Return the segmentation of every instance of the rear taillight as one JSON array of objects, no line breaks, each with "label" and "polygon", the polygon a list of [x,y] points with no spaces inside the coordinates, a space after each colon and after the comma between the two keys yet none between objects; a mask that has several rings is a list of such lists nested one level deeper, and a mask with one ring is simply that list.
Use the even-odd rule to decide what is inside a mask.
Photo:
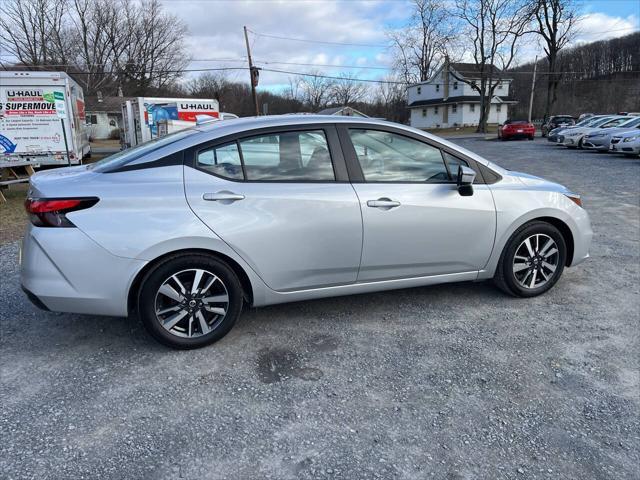
[{"label": "rear taillight", "polygon": [[65,215],[70,212],[86,209],[96,204],[99,199],[95,197],[84,197],[82,198],[27,198],[25,201],[25,208],[30,217],[32,224],[39,227],[76,227]]}]

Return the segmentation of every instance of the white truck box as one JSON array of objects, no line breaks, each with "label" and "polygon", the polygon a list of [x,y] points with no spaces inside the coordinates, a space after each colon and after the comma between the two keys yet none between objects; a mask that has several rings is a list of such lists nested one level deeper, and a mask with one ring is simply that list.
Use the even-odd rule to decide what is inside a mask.
[{"label": "white truck box", "polygon": [[[64,72],[17,71],[0,71],[0,166],[18,162],[27,162],[43,165],[56,165],[79,164],[90,152],[89,139],[85,116],[83,89]],[[58,115],[63,109],[56,110],[56,99],[59,107],[64,107],[66,114],[63,131],[61,120]],[[67,138],[68,152],[65,148],[64,132]]]},{"label": "white truck box", "polygon": [[[196,115],[208,115],[215,118],[220,118],[219,105],[217,100],[211,99],[175,98],[153,97],[137,97],[136,99],[124,102],[122,106],[125,140],[126,145],[131,147],[156,137],[160,134],[187,128],[196,124]],[[159,130],[158,125],[165,121],[165,128]]]}]

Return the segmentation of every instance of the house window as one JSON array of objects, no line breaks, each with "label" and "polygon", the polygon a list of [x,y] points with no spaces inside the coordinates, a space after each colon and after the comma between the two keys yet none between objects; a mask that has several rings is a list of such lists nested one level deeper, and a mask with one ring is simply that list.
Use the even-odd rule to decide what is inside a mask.
[{"label": "house window", "polygon": [[470,112],[475,112],[475,104],[471,104],[469,105],[470,109]]},{"label": "house window", "polygon": [[435,87],[436,85],[436,92],[439,92],[440,90],[440,84],[436,84]]},{"label": "house window", "polygon": [[421,93],[421,88],[419,85],[417,88],[417,94],[420,95]]},{"label": "house window", "polygon": [[434,113],[437,114],[438,114],[438,107],[436,107],[438,106],[434,107]]},{"label": "house window", "polygon": [[501,104],[496,104],[496,110],[497,112],[501,112]]},{"label": "house window", "polygon": [[427,109],[425,108],[426,109],[422,109],[422,116],[425,117],[427,116]]},{"label": "house window", "polygon": [[454,82],[453,85],[453,89],[456,90],[458,89],[458,82]]},{"label": "house window", "polygon": [[93,114],[91,115],[89,115],[89,123],[94,124],[94,125],[98,123],[97,119],[97,115]]},{"label": "house window", "polygon": [[502,82],[499,82],[497,88],[500,90],[504,89],[503,88]]},{"label": "house window", "polygon": [[457,113],[457,104],[453,104],[452,107],[452,113]]}]

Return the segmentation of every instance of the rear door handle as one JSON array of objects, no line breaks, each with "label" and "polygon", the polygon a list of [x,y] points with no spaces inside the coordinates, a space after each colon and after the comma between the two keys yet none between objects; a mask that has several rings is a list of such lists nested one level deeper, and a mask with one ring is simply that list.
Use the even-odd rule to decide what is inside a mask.
[{"label": "rear door handle", "polygon": [[241,194],[236,194],[232,192],[226,191],[221,191],[214,193],[204,193],[202,198],[206,201],[219,201],[223,203],[230,203],[236,201],[241,200],[245,198],[245,196]]},{"label": "rear door handle", "polygon": [[400,206],[402,204],[398,201],[395,201],[388,198],[381,198],[376,200],[368,200],[367,205],[368,207],[385,209],[389,209]]}]

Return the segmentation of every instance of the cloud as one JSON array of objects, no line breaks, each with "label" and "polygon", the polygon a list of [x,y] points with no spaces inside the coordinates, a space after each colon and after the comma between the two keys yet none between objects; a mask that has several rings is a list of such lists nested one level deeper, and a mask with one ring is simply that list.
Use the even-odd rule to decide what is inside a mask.
[{"label": "cloud", "polygon": [[572,43],[575,44],[582,43],[586,43],[618,37],[630,34],[640,29],[639,20],[636,15],[630,15],[626,17],[613,16],[600,12],[592,12],[584,15],[579,18],[576,35]]},{"label": "cloud", "polygon": [[[188,27],[188,44],[193,61],[189,68],[238,67],[247,65],[241,61],[247,56],[243,28],[245,24],[252,32],[307,40],[372,45],[385,45],[387,41],[385,34],[386,25],[400,17],[402,12],[395,1],[392,9],[383,1],[328,1],[319,0],[293,1],[279,0],[259,1],[239,0],[232,2],[197,0],[176,2],[163,2],[165,9],[182,20]],[[375,58],[385,51],[384,47],[345,46],[287,40],[262,36],[250,33],[249,38],[252,49],[252,55],[257,65],[267,66],[263,62],[286,62],[360,66],[370,64],[379,64]],[[265,71],[261,76],[261,86],[274,86],[286,84],[288,75]],[[271,64],[269,68],[307,72],[315,69],[310,66]],[[345,73],[348,69],[322,67],[322,71],[330,75]],[[360,71],[363,75],[376,76],[381,71]],[[226,62],[207,62],[202,59],[231,59]],[[240,72],[240,79],[245,77],[247,72]]]}]

